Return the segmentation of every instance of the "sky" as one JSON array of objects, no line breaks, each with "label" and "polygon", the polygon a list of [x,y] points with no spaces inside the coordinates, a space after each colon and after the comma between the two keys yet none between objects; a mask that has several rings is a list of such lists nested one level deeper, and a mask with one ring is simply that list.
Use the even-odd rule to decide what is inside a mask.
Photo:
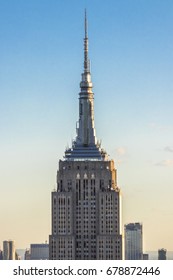
[{"label": "sky", "polygon": [[144,251],[154,251],[164,247],[169,251],[173,250],[173,109],[173,36],[172,32],[173,20],[173,0],[110,0],[106,1],[94,0],[32,0],[28,1],[18,0],[0,0],[0,245],[2,249],[2,241],[10,239],[15,240],[17,248],[28,248],[31,243],[44,243],[51,232],[51,191],[56,188],[56,175],[59,159],[63,159],[65,149],[75,137],[75,129],[78,118],[78,95],[83,63],[84,11],[86,7],[88,17],[89,53],[95,98],[95,122],[97,137],[110,156],[115,162],[118,174],[118,184],[121,189],[123,205],[122,209],[123,225],[132,222],[139,222],[143,223]]}]

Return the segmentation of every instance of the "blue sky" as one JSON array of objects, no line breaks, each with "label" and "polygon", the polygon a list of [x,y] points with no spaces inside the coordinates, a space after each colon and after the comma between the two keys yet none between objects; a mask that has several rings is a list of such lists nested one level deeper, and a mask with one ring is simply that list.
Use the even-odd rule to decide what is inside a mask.
[{"label": "blue sky", "polygon": [[0,7],[0,156],[0,165],[1,169],[0,184],[1,201],[0,206],[0,222],[1,226],[0,245],[4,239],[14,239],[18,248],[29,247],[29,243],[44,242],[50,233],[50,206],[51,191],[56,185],[56,171],[58,167],[58,160],[63,157],[65,148],[75,136],[75,124],[78,118],[78,96],[83,62],[84,9],[87,8],[89,27],[89,52],[95,97],[95,120],[97,137],[102,140],[103,146],[115,161],[118,171],[118,183],[122,190],[123,202],[123,223],[134,222],[142,222],[144,229],[144,250],[156,250],[161,247],[173,250],[172,240],[173,230],[173,208],[172,204],[173,190],[173,117],[172,109],[173,99],[173,38],[172,34],[173,18],[173,0],[114,0],[102,1],[38,0],[34,1],[10,0],[6,1],[0,0]]}]

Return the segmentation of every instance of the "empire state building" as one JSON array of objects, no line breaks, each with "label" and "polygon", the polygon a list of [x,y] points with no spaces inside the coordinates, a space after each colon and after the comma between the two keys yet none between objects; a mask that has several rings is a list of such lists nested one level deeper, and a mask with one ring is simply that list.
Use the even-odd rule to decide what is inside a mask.
[{"label": "empire state building", "polygon": [[84,68],[80,84],[79,103],[79,119],[76,131],[76,138],[73,142],[72,147],[67,149],[63,160],[59,160],[59,167],[57,173],[57,190],[52,192],[52,219],[51,234],[49,237],[49,258],[53,260],[66,260],[70,259],[75,260],[118,260],[122,259],[122,237],[120,233],[121,224],[120,217],[120,190],[117,185],[117,174],[113,160],[109,160],[108,156],[97,140],[94,122],[94,94],[92,90],[92,85],[90,69],[90,62],[88,56],[88,43],[87,20],[85,13],[84,61]]}]

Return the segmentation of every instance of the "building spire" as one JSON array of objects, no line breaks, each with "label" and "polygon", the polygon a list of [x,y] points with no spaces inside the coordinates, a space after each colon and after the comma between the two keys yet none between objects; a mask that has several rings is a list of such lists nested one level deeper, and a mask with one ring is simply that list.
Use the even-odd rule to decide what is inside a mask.
[{"label": "building spire", "polygon": [[80,159],[84,160],[89,159],[96,160],[104,160],[108,157],[106,153],[101,147],[97,140],[96,135],[94,120],[94,94],[92,90],[93,87],[91,77],[90,66],[90,62],[88,56],[88,25],[86,9],[85,8],[84,27],[84,70],[82,74],[82,78],[80,83],[79,104],[79,120],[76,126],[76,138],[72,144],[72,148],[67,148],[65,154],[65,158],[69,160],[75,160]]},{"label": "building spire", "polygon": [[85,31],[84,46],[84,73],[89,73],[90,71],[90,62],[88,58],[88,24],[87,17],[86,8],[85,11]]},{"label": "building spire", "polygon": [[85,38],[89,37],[88,36],[88,28],[87,15],[86,8],[85,11]]},{"label": "building spire", "polygon": [[82,80],[80,84],[81,92],[80,90],[79,97],[79,127],[77,135],[77,142],[85,146],[94,145],[96,144],[96,140],[94,122],[94,95],[92,91],[92,85],[90,69],[90,65],[88,55],[88,33],[87,22],[87,18],[86,9],[85,11],[84,30],[85,34],[84,41],[84,71],[82,74]]}]

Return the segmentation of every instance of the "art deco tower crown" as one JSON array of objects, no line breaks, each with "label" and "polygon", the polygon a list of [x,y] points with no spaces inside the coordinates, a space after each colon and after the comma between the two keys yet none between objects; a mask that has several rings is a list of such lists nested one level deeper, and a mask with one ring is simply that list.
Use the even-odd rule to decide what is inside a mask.
[{"label": "art deco tower crown", "polygon": [[68,160],[106,160],[107,156],[106,152],[102,149],[101,149],[100,145],[97,140],[96,135],[94,123],[94,94],[92,90],[93,87],[91,79],[90,66],[90,62],[88,56],[88,26],[86,12],[85,13],[85,26],[84,49],[84,70],[82,74],[82,79],[80,83],[79,104],[79,120],[77,124],[76,130],[77,134],[75,141],[73,141],[72,148],[65,150],[65,158]]}]

